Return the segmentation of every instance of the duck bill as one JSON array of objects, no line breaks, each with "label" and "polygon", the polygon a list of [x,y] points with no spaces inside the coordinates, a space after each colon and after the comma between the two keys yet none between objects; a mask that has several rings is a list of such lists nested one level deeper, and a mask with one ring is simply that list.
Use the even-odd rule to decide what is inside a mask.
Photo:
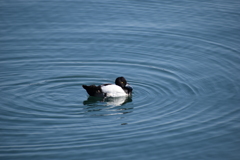
[{"label": "duck bill", "polygon": [[130,91],[134,90],[132,89],[134,88],[130,87],[132,86],[127,83],[125,87]]}]

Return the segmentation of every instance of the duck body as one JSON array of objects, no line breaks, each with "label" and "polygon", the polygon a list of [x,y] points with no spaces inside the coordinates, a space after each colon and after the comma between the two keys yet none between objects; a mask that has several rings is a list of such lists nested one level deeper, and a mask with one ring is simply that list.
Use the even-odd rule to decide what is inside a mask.
[{"label": "duck body", "polygon": [[111,84],[107,85],[101,85],[102,92],[106,94],[106,97],[118,97],[125,96],[129,95],[119,86],[114,84]]},{"label": "duck body", "polygon": [[127,96],[131,95],[133,89],[132,88],[127,82],[124,77],[119,77],[115,80],[115,84],[105,84],[97,86],[93,85],[88,86],[86,85],[81,86],[87,91],[87,92],[90,96],[101,97],[118,97]]}]

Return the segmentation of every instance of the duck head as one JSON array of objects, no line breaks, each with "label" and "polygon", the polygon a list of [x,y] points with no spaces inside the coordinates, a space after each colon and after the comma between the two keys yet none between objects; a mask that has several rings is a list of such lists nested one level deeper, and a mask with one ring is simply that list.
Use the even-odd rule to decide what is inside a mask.
[{"label": "duck head", "polygon": [[122,87],[124,91],[128,94],[132,93],[133,88],[129,85],[124,77],[118,77],[117,79],[116,77],[115,84],[121,87],[121,89]]}]

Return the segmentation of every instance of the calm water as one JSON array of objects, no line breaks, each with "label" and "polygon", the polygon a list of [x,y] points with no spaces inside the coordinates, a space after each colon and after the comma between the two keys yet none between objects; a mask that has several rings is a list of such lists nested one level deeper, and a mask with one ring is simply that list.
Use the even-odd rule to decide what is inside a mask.
[{"label": "calm water", "polygon": [[[155,160],[203,159],[212,160],[238,160],[240,156],[240,36],[240,4],[239,0],[183,1],[153,1],[75,0],[58,1],[2,0],[0,4],[0,141],[0,159],[6,160],[10,159],[19,160],[33,159],[38,160],[52,159],[65,160],[109,160],[122,159]],[[135,89],[132,98],[116,98],[103,101],[89,97],[81,85],[113,83],[117,76],[124,76]]]}]

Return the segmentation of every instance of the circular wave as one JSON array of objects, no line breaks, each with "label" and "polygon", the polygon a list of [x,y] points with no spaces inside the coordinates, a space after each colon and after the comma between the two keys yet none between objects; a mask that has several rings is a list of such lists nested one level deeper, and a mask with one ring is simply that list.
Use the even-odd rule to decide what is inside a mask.
[{"label": "circular wave", "polygon": [[[179,22],[168,26],[167,24],[157,25],[146,20],[145,23],[128,23],[124,20],[117,24],[111,23],[86,24],[80,22],[74,26],[67,27],[68,23],[60,24],[53,24],[51,28],[41,23],[39,28],[22,28],[20,34],[16,29],[11,34],[12,36],[5,41],[6,45],[2,46],[3,55],[1,72],[2,78],[0,88],[1,135],[0,156],[11,157],[30,157],[34,155],[49,156],[59,154],[59,159],[69,157],[69,153],[77,156],[79,151],[89,156],[92,152],[96,153],[92,159],[96,159],[101,154],[106,155],[110,152],[119,156],[118,152],[124,155],[129,152],[139,155],[139,153],[148,153],[159,154],[159,150],[166,155],[173,153],[184,155],[175,148],[186,148],[186,154],[194,148],[200,148],[211,142],[216,143],[210,147],[220,146],[218,142],[223,142],[222,137],[226,139],[225,144],[236,143],[233,139],[237,139],[237,126],[236,122],[239,116],[239,98],[240,88],[238,84],[240,77],[238,76],[240,59],[237,45],[230,41],[238,42],[237,36],[226,39],[222,39],[224,35],[214,35],[209,32],[203,34],[203,29],[193,31],[194,23],[184,28],[174,26],[183,24]],[[81,85],[113,83],[117,76],[124,76],[134,89],[132,97],[101,99],[89,97]],[[234,132],[236,137],[228,137]],[[181,159],[175,155],[174,159]]]}]

